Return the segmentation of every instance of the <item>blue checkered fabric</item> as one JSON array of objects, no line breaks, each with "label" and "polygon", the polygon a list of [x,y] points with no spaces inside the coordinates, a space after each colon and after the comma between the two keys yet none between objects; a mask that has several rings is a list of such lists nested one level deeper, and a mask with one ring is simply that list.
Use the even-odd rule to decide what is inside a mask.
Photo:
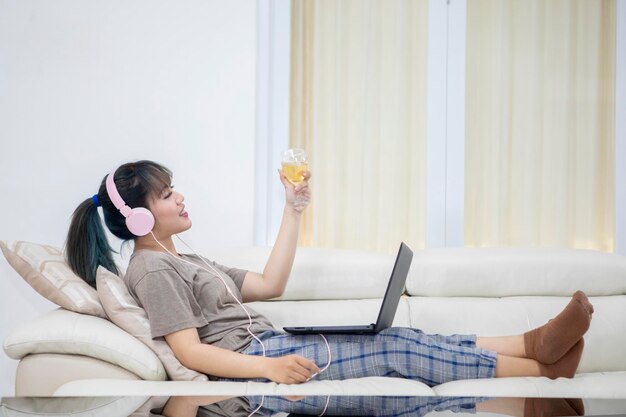
[{"label": "blue checkered fabric", "polygon": [[[428,335],[417,329],[393,327],[374,335],[325,335],[329,343],[332,356],[330,367],[314,378],[320,380],[340,380],[373,376],[405,377],[433,386],[455,380],[466,379],[491,378],[495,376],[496,352],[477,348],[475,344],[476,335]],[[319,368],[325,367],[329,360],[327,346],[320,335],[292,335],[270,330],[259,336],[265,346],[267,357],[278,357],[295,354],[305,357],[315,362]],[[262,355],[262,349],[259,343],[254,340],[242,353],[252,355]]]},{"label": "blue checkered fabric", "polygon": [[391,397],[369,396],[315,396],[307,397],[298,401],[293,401],[280,397],[268,397],[252,396],[248,398],[251,409],[256,409],[263,398],[263,404],[261,408],[255,415],[272,415],[279,412],[307,415],[343,416],[366,416],[389,417],[409,416],[414,417],[423,416],[431,412],[447,411],[469,413],[473,414],[477,403],[487,400],[489,398],[439,397]]}]

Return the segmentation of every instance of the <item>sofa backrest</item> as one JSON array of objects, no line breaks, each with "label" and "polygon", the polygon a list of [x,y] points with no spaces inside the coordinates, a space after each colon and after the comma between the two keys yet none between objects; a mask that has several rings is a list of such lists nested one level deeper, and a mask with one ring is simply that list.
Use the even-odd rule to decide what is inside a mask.
[{"label": "sofa backrest", "polygon": [[[379,253],[340,249],[298,248],[292,271],[285,293],[277,300],[325,300],[348,299],[370,299],[383,297],[393,266],[395,256]],[[206,257],[223,265],[245,269],[257,272],[262,272],[271,252],[271,248],[265,247],[249,247],[245,248],[210,250],[200,252]]]},{"label": "sofa backrest", "polygon": [[[600,296],[626,294],[626,257],[597,251],[575,249],[525,248],[447,248],[416,250],[406,285],[406,293],[410,296],[463,297],[552,296],[569,296],[579,289],[584,290],[588,296]],[[298,248],[291,276],[284,294],[279,300],[321,300],[382,298],[393,266],[395,255],[352,250],[308,248]],[[208,258],[231,267],[236,267],[262,272],[272,249],[265,247],[210,250],[203,252]]]},{"label": "sofa backrest", "polygon": [[406,288],[407,294],[413,296],[456,297],[462,296],[473,297],[546,296],[569,296],[580,289],[586,292],[588,296],[601,296],[626,294],[626,257],[592,250],[537,248],[447,248],[416,251]]}]

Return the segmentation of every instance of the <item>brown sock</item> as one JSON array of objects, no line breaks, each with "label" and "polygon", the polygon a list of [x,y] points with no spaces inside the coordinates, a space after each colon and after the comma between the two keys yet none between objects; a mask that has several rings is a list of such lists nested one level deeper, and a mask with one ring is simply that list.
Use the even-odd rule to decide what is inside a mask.
[{"label": "brown sock", "polygon": [[584,406],[581,399],[570,399],[548,398],[526,398],[524,406],[524,417],[546,417],[569,416],[579,416],[584,415]]},{"label": "brown sock", "polygon": [[562,358],[553,364],[547,365],[540,363],[540,374],[551,379],[556,379],[560,377],[573,378],[578,367],[584,348],[584,339],[580,339]]},{"label": "brown sock", "polygon": [[593,306],[589,302],[585,294],[581,291],[577,291],[568,304],[556,317],[541,327],[532,330],[524,334],[525,351],[528,358],[534,359],[544,364],[552,364],[557,361],[577,343],[589,328],[593,311]]}]

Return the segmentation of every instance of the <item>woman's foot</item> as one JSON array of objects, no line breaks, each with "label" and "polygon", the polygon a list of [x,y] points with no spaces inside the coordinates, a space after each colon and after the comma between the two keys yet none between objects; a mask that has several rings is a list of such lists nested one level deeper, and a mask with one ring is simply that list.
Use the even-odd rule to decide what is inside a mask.
[{"label": "woman's foot", "polygon": [[590,325],[592,315],[594,310],[586,295],[581,291],[577,291],[568,304],[556,317],[541,327],[532,330],[524,334],[524,343],[526,355],[529,358],[534,359],[543,364],[552,364],[556,362],[566,354],[581,339],[588,329]]},{"label": "woman's foot", "polygon": [[584,348],[584,339],[580,339],[563,357],[553,364],[546,365],[540,363],[539,366],[541,376],[545,376],[551,379],[555,379],[561,377],[570,378],[574,377],[580,361]]}]

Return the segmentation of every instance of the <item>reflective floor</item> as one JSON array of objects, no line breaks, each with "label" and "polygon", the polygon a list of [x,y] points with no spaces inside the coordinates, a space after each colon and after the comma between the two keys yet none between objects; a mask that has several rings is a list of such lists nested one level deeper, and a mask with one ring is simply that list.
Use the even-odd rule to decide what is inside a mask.
[{"label": "reflective floor", "polygon": [[293,416],[370,416],[393,417],[429,416],[433,417],[470,415],[487,416],[535,416],[539,417],[556,416],[626,416],[626,400],[594,399],[514,398],[429,397],[321,396],[292,398],[252,396],[248,397],[85,397],[63,398],[2,398],[0,402],[0,417],[52,416],[93,417],[99,416],[116,417],[141,417],[160,416],[175,417],[208,416],[273,416],[278,417]]}]

